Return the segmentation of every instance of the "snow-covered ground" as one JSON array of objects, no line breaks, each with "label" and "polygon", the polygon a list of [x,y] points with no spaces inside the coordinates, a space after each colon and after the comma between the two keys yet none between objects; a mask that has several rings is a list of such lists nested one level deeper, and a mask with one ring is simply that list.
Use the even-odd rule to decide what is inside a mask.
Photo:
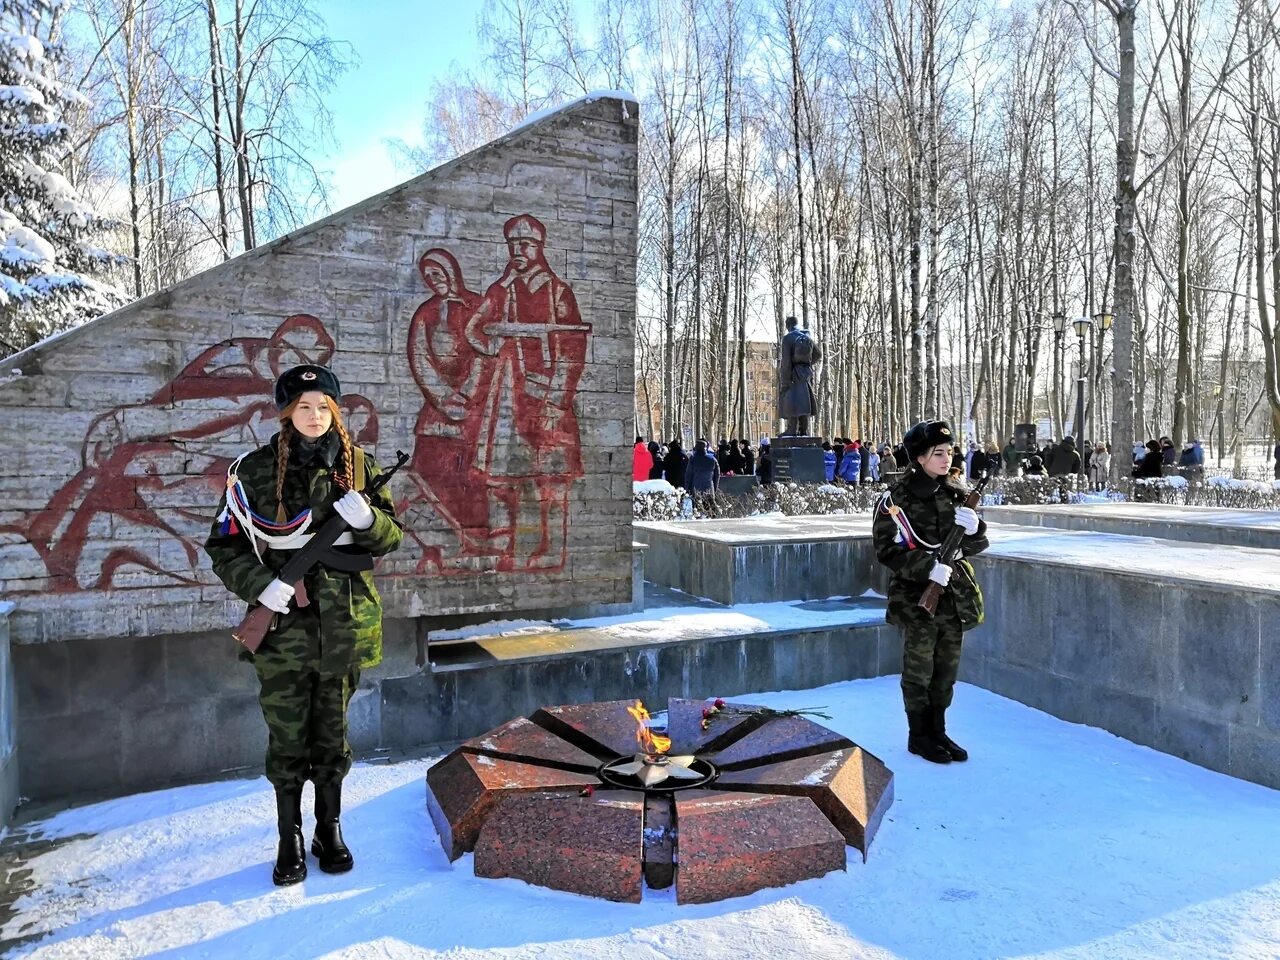
[{"label": "snow-covered ground", "polygon": [[895,773],[897,795],[864,865],[851,849],[847,872],[716,904],[678,907],[671,892],[648,891],[640,905],[615,904],[506,881],[476,879],[469,854],[451,866],[442,854],[425,810],[423,779],[429,761],[356,766],[348,782],[345,829],[358,860],[354,872],[333,878],[315,870],[302,886],[277,890],[269,877],[274,848],[271,794],[264,780],[225,782],[150,793],[64,812],[41,825],[48,835],[70,838],[30,860],[35,889],[19,900],[1,935],[50,934],[14,949],[10,956],[42,958],[390,958],[541,958],[737,960],[900,958],[1123,958],[1273,960],[1280,955],[1280,792],[1211,772],[1088,727],[1068,724],[975,687],[961,684],[949,719],[953,734],[974,753],[970,763],[938,767],[907,755],[897,679],[882,678],[749,698],[778,708],[828,706],[836,727],[884,759]]}]

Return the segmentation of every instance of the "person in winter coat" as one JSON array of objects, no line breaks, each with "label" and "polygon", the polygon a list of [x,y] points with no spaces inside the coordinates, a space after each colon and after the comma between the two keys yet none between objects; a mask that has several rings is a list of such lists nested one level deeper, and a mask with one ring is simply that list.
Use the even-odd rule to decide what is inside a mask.
[{"label": "person in winter coat", "polygon": [[770,449],[770,445],[767,440],[760,443],[759,454],[756,464],[756,474],[759,478],[759,482],[763,487],[772,484],[772,461]]},{"label": "person in winter coat", "polygon": [[[316,826],[310,849],[325,873],[349,871],[355,862],[340,829],[342,783],[353,760],[347,737],[347,709],[363,669],[378,665],[382,654],[382,607],[370,573],[373,559],[399,547],[403,533],[390,492],[383,486],[371,498],[362,493],[380,474],[371,455],[353,446],[340,413],[341,390],[338,378],[326,367],[306,363],[287,370],[274,384],[280,429],[267,444],[238,458],[228,469],[228,487],[205,545],[216,577],[243,601],[275,611],[274,627],[254,653],[243,650],[241,656],[253,663],[260,685],[260,702],[268,731],[266,774],[275,791],[279,842],[272,875],[275,885],[295,884],[306,877],[301,805],[304,782],[314,782]],[[355,572],[319,564],[303,578],[307,596],[295,595],[296,585],[279,580],[279,572],[310,529],[317,529],[336,514],[349,526],[333,549],[350,556]]]},{"label": "person in winter coat", "polygon": [[725,473],[729,472],[728,452],[729,448],[729,444],[728,440],[722,438],[716,449],[715,456],[721,473]]},{"label": "person in winter coat", "polygon": [[688,490],[692,493],[714,493],[718,488],[718,482],[721,474],[718,460],[708,449],[708,441],[699,439],[696,443],[694,453],[690,455],[685,476]]},{"label": "person in winter coat", "polygon": [[1028,476],[1045,477],[1047,473],[1044,467],[1042,458],[1038,455],[1032,455],[1024,471],[1024,476]]},{"label": "person in winter coat", "polygon": [[1053,462],[1053,453],[1056,448],[1055,439],[1049,436],[1039,452],[1042,464],[1047,470]]},{"label": "person in winter coat", "polygon": [[1176,464],[1177,456],[1177,451],[1170,437],[1165,436],[1160,438],[1160,451],[1162,459],[1162,465],[1173,466]]},{"label": "person in winter coat", "polygon": [[[948,736],[944,717],[951,704],[961,656],[963,633],[984,621],[982,594],[968,559],[988,548],[985,525],[976,511],[963,505],[969,488],[945,482],[950,466],[952,434],[943,420],[918,423],[906,433],[905,446],[914,459],[908,471],[878,500],[873,521],[873,538],[877,559],[892,571],[888,592],[887,620],[901,629],[904,646],[901,686],[908,723],[908,751],[936,764],[967,760],[969,754]],[[938,561],[938,548],[955,527],[962,528],[962,554],[949,565]],[[931,581],[942,587],[942,595],[932,616],[918,604]]]},{"label": "person in winter coat", "polygon": [[687,459],[678,440],[673,439],[669,445],[667,454],[663,462],[665,478],[674,488],[683,488],[685,484],[685,474]]},{"label": "person in winter coat", "polygon": [[653,467],[653,459],[642,437],[637,436],[633,449],[633,482],[648,481],[650,472]]},{"label": "person in winter coat", "polygon": [[837,464],[837,459],[831,444],[828,442],[824,441],[822,447],[824,454],[824,462],[825,478],[828,483],[834,480]]},{"label": "person in winter coat", "polygon": [[1004,473],[1009,476],[1016,476],[1021,464],[1021,456],[1012,437],[1002,451],[1002,456],[1004,468]]},{"label": "person in winter coat", "polygon": [[1000,476],[1000,472],[1005,465],[1005,461],[1000,455],[1000,447],[997,447],[995,440],[987,440],[987,445],[983,449],[983,466],[987,476]]},{"label": "person in winter coat", "polygon": [[655,441],[650,441],[647,446],[648,451],[652,462],[652,466],[647,479],[662,479],[664,474],[663,463],[663,455],[661,446]]},{"label": "person in winter coat", "polygon": [[1274,478],[1280,481],[1280,442],[1277,443],[1273,451],[1274,467]]},{"label": "person in winter coat", "polygon": [[864,466],[868,480],[866,482],[876,483],[880,482],[881,474],[881,454],[874,448],[868,447],[865,459]]},{"label": "person in winter coat", "polygon": [[1108,482],[1111,456],[1104,444],[1099,443],[1094,446],[1089,469],[1089,474],[1092,487],[1096,492],[1106,489]]},{"label": "person in winter coat", "polygon": [[1062,476],[1079,473],[1081,468],[1081,459],[1072,436],[1067,436],[1054,450],[1048,465],[1048,471],[1050,476]]},{"label": "person in winter coat", "polygon": [[756,458],[748,440],[744,439],[740,441],[740,453],[742,460],[742,471],[743,475],[751,475],[755,474],[756,466]]},{"label": "person in winter coat", "polygon": [[837,468],[837,475],[848,484],[858,484],[860,480],[862,460],[860,445],[854,440],[846,448],[844,455]]},{"label": "person in winter coat", "polygon": [[722,463],[722,473],[730,473],[734,475],[740,475],[743,473],[744,463],[737,439],[733,438],[728,441],[728,448],[725,460],[727,467]]},{"label": "person in winter coat", "polygon": [[963,473],[966,466],[964,454],[960,446],[957,444],[952,447],[949,468],[960,468]]},{"label": "person in winter coat", "polygon": [[1162,476],[1163,458],[1161,450],[1161,444],[1155,440],[1149,440],[1146,444],[1146,452],[1142,459],[1135,467],[1132,472],[1133,478],[1157,478]]}]

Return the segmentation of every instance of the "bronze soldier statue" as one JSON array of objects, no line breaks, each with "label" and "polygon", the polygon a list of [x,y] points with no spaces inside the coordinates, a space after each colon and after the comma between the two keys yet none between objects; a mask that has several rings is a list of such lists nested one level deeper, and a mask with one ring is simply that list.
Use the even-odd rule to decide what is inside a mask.
[{"label": "bronze soldier statue", "polygon": [[821,360],[822,354],[819,345],[807,329],[799,328],[797,319],[793,316],[786,319],[787,332],[782,339],[779,352],[778,380],[779,384],[778,414],[786,423],[782,436],[809,436],[810,418],[816,414],[816,396],[813,384],[817,365]]}]

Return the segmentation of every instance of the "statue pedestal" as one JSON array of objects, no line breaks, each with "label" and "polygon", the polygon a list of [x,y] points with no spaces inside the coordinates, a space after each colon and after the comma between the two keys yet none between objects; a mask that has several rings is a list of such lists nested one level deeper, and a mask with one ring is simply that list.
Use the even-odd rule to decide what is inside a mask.
[{"label": "statue pedestal", "polygon": [[773,439],[770,448],[773,465],[772,482],[826,483],[824,456],[821,439],[816,437],[797,437],[781,436]]}]

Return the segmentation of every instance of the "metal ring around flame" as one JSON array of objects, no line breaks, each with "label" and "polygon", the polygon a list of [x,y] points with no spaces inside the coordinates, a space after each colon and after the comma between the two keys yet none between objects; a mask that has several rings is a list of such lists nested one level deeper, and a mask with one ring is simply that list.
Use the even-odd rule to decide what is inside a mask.
[{"label": "metal ring around flame", "polygon": [[709,761],[693,756],[649,755],[638,753],[631,757],[622,757],[603,764],[596,772],[602,783],[625,789],[662,793],[707,786],[718,777],[718,769]]}]

